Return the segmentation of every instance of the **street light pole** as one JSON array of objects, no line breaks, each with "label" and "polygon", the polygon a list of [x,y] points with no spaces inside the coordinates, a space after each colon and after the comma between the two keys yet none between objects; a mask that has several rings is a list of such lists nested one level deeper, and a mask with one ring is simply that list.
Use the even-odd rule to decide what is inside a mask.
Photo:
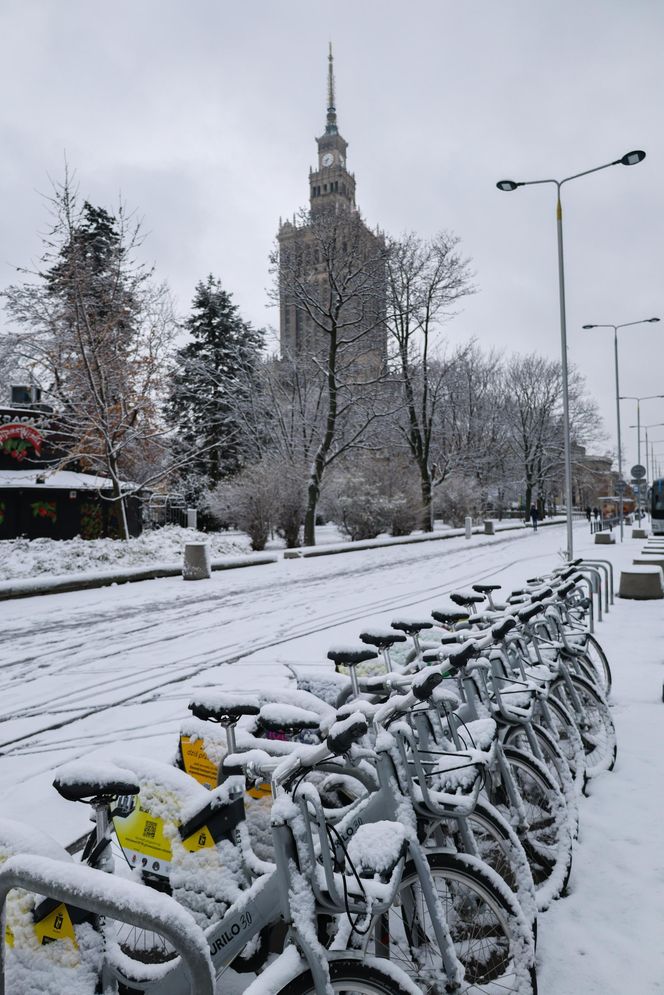
[{"label": "street light pole", "polygon": [[[584,330],[599,328],[612,328],[614,332],[614,352],[617,426],[618,460],[618,470],[619,480],[623,480],[622,473],[621,419],[620,412],[619,373],[618,350],[618,329],[648,323],[656,323],[661,320],[657,317],[632,322],[617,324],[587,324],[582,326]],[[623,495],[621,492],[619,499],[620,537],[622,543],[624,540],[624,516]]]},{"label": "street light pole", "polygon": [[[637,464],[641,465],[641,437],[640,430],[641,426],[640,419],[640,403],[642,400],[659,399],[664,399],[664,395],[631,396],[623,395],[619,399],[633,400],[637,401]],[[641,505],[639,500],[638,505],[638,521],[640,526],[642,517],[641,512]],[[649,321],[656,321],[660,319],[649,319]],[[647,456],[647,441],[646,443],[646,458]],[[646,468],[646,480],[647,478],[647,466]],[[646,429],[646,437],[647,435],[647,427]]]},{"label": "street light pole", "polygon": [[569,410],[568,368],[565,293],[561,188],[564,183],[618,164],[629,166],[640,163],[645,157],[646,153],[641,150],[635,150],[625,154],[622,158],[559,180],[549,179],[526,181],[500,180],[497,184],[498,189],[505,192],[511,192],[522,186],[555,184],[557,192],[556,217],[557,231],[561,349],[563,408],[564,458],[565,473],[567,556],[570,561],[573,557],[573,522],[571,444]]}]

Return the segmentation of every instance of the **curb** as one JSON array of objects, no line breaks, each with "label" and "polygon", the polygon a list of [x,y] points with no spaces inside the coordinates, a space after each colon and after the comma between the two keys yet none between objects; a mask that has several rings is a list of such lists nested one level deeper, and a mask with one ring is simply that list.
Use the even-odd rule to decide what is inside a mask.
[{"label": "curb", "polygon": [[[182,566],[169,566],[140,568],[119,573],[111,572],[89,577],[77,575],[42,582],[21,580],[0,588],[0,601],[50,594],[67,593],[79,590],[94,589],[120,584],[182,575]],[[212,561],[211,566],[212,571],[235,569],[278,562],[278,555],[267,555],[253,558],[245,557]]]},{"label": "curb", "polygon": [[[387,548],[394,546],[437,541],[462,537],[466,534],[464,529],[454,529],[441,533],[427,533],[423,535],[399,537],[379,540],[370,540],[320,547],[308,547],[296,549],[284,550],[283,559],[300,559],[344,553],[363,550]],[[486,533],[482,527],[477,526],[472,529],[472,535],[498,535],[503,532],[520,530],[524,532],[527,527],[521,520],[516,524],[503,526],[498,528],[492,533]],[[564,525],[566,521],[543,521],[538,523],[538,527]]]},{"label": "curb", "polygon": [[[40,581],[20,580],[0,585],[0,601],[99,588],[115,585],[182,575],[182,565],[164,566],[158,567],[135,568],[121,572],[110,572],[89,577],[74,574],[68,577]],[[344,543],[336,545],[285,550],[281,553],[255,556],[244,556],[212,561],[211,566],[212,571],[235,569],[275,563],[282,559],[301,559],[427,542],[463,537],[465,529],[453,529],[446,532]],[[528,527],[520,520],[515,524],[495,529],[494,536],[507,531],[524,531]],[[564,525],[563,521],[541,521],[537,527]],[[472,535],[492,535],[484,532],[481,526],[472,529]]]}]

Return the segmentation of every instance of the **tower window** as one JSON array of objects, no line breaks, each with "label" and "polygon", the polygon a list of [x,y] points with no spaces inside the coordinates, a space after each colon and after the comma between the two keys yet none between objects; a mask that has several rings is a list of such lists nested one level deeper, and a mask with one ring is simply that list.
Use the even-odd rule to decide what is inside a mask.
[{"label": "tower window", "polygon": [[323,192],[326,193],[327,191],[327,184],[324,184],[323,187]]}]

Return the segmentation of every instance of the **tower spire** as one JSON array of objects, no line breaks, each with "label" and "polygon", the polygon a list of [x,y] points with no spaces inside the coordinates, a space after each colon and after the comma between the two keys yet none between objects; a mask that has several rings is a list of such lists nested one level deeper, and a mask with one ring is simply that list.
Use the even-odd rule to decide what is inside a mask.
[{"label": "tower spire", "polygon": [[329,45],[328,64],[328,98],[327,115],[326,134],[334,134],[338,133],[335,100],[335,91],[333,61],[332,45],[330,41]]}]

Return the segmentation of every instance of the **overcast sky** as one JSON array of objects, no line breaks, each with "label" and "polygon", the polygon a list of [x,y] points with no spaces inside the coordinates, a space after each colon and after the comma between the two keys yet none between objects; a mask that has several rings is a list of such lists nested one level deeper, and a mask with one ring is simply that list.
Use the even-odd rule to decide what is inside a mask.
[{"label": "overcast sky", "polygon": [[[663,322],[621,332],[621,394],[664,394],[664,302],[662,244],[664,225],[664,2],[653,0],[338,0],[332,3],[200,0],[4,0],[0,8],[0,135],[0,287],[16,279],[14,267],[35,260],[48,216],[43,198],[51,178],[61,178],[65,153],[78,175],[81,195],[112,210],[119,195],[144,218],[149,237],[144,250],[186,311],[196,282],[212,271],[232,293],[246,318],[260,326],[278,324],[277,312],[268,306],[268,258],[280,217],[287,217],[308,200],[308,168],[316,162],[315,137],[325,129],[327,41],[334,45],[339,128],[349,144],[348,165],[357,178],[357,201],[368,223],[395,234],[411,229],[425,236],[451,228],[473,261],[479,291],[446,329],[452,343],[475,336],[483,346],[560,356],[554,186],[500,193],[496,180],[560,178],[613,160],[634,147],[648,152],[645,162],[632,168],[620,166],[571,182],[563,191],[570,360],[584,373],[606,421],[606,449],[616,445],[612,331],[580,331],[584,323],[621,323],[659,315]],[[623,429],[628,465],[636,461],[635,402],[623,401]],[[643,423],[664,422],[664,399],[642,403]],[[664,464],[664,426],[650,434]]]}]

